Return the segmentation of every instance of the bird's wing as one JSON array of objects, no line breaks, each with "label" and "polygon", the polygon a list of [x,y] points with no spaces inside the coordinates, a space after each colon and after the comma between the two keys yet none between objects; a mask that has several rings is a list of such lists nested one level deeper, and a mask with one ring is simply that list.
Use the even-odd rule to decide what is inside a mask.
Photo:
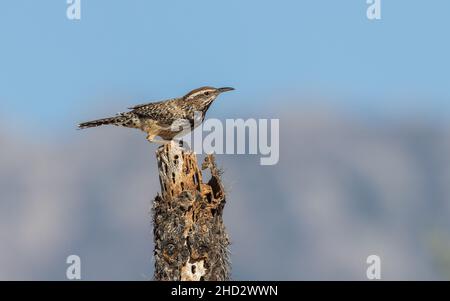
[{"label": "bird's wing", "polygon": [[157,102],[155,102],[140,104],[130,107],[127,109],[134,110],[147,106],[155,105],[163,102],[161,101]]},{"label": "bird's wing", "polygon": [[156,102],[137,106],[131,111],[141,117],[151,119],[157,121],[160,126],[165,127],[170,127],[176,121],[183,117],[179,113],[179,111],[173,102],[165,101],[160,102]]}]

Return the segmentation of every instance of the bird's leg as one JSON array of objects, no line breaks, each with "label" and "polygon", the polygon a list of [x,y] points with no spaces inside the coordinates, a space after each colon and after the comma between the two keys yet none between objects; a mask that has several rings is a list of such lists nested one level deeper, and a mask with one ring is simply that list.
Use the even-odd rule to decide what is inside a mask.
[{"label": "bird's leg", "polygon": [[163,145],[170,143],[170,141],[162,140],[154,139],[150,141],[156,143]]},{"label": "bird's leg", "polygon": [[152,134],[148,134],[146,138],[146,140],[147,140],[152,143],[154,142],[155,143],[160,143],[162,142],[156,139],[155,138],[156,135]]},{"label": "bird's leg", "polygon": [[150,141],[148,142],[153,142],[153,140],[155,136],[156,135],[148,134],[146,138],[146,140]]},{"label": "bird's leg", "polygon": [[152,134],[148,134],[146,138],[149,142],[154,143],[162,144],[162,145],[166,144],[171,141],[160,140],[156,139],[155,138],[156,135]]}]

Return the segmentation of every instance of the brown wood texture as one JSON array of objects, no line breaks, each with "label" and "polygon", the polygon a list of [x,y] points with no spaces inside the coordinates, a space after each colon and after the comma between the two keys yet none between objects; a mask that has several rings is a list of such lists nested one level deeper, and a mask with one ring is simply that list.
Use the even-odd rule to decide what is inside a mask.
[{"label": "brown wood texture", "polygon": [[199,167],[195,153],[183,149],[175,143],[171,142],[158,148],[156,153],[161,187],[161,193],[156,196],[153,203],[153,218],[155,249],[155,269],[154,276],[155,280],[179,280],[183,281],[220,280],[229,280],[230,268],[228,252],[229,238],[225,229],[222,216],[225,203],[225,192],[220,178],[221,174],[215,163],[214,155],[207,155],[202,165],[202,170],[209,169],[212,176],[207,183],[203,183],[202,171]]}]

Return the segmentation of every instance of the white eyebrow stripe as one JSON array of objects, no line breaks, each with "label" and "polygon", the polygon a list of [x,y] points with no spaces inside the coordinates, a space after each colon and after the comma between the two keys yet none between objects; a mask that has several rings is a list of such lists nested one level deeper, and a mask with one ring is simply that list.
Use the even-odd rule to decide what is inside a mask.
[{"label": "white eyebrow stripe", "polygon": [[200,94],[203,94],[205,92],[213,92],[216,90],[212,89],[204,89],[199,91],[198,91],[189,95],[188,98],[192,98]]}]

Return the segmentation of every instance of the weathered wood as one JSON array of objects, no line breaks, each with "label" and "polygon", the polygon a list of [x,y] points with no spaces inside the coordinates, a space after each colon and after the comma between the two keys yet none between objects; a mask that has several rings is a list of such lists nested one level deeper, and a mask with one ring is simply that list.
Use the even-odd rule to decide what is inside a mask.
[{"label": "weathered wood", "polygon": [[161,187],[161,193],[156,196],[153,205],[153,218],[155,249],[155,271],[154,276],[155,280],[180,280],[184,281],[215,280],[229,280],[229,268],[228,251],[229,239],[224,226],[222,216],[225,203],[225,193],[220,177],[220,172],[217,168],[212,155],[207,155],[202,165],[202,169],[210,168],[211,178],[207,183],[203,183],[202,173],[198,166],[196,154],[185,150],[172,142],[158,148],[156,153]]}]

